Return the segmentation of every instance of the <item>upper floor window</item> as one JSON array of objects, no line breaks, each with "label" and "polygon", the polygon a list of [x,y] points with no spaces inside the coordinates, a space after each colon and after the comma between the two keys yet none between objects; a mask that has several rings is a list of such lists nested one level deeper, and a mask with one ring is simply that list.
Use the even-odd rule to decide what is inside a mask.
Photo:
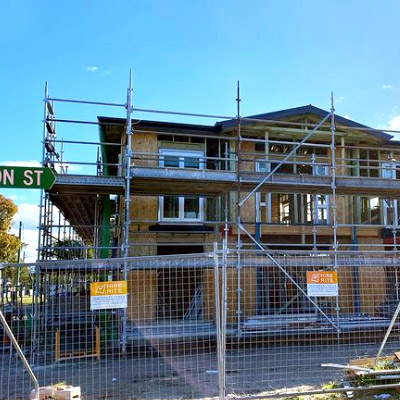
[{"label": "upper floor window", "polygon": [[[256,195],[256,222],[271,222],[271,193],[267,193],[257,192]],[[256,172],[270,173],[270,162],[266,159],[256,159],[255,166]]]},{"label": "upper floor window", "polygon": [[201,151],[190,150],[170,149],[160,149],[159,152],[160,153],[159,164],[160,167],[190,168],[200,169],[204,169],[204,159],[203,161],[204,153]]},{"label": "upper floor window", "polygon": [[[160,221],[173,222],[179,221],[192,222],[202,221],[204,218],[204,199],[197,196],[159,196],[159,217]],[[160,159],[159,163],[160,167],[179,168],[204,169],[204,153],[200,151],[171,149],[159,149]]]},{"label": "upper floor window", "polygon": [[379,153],[377,150],[361,149],[359,153],[359,160],[360,161],[356,160],[359,166],[359,175],[363,177],[372,177],[377,178],[380,176],[379,169],[380,165],[379,160]]},{"label": "upper floor window", "polygon": [[256,171],[257,172],[270,172],[270,162],[266,159],[256,159],[256,165],[255,163]]},{"label": "upper floor window", "polygon": [[396,179],[396,167],[394,163],[390,162],[383,162],[381,165],[381,174],[382,178],[387,179]]},{"label": "upper floor window", "polygon": [[322,164],[316,164],[314,165],[313,166],[313,174],[316,176],[328,176],[328,165]]}]

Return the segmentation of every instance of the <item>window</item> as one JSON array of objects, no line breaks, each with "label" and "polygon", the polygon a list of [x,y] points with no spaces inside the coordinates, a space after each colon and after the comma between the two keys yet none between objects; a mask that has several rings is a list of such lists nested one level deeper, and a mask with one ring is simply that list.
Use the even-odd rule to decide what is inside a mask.
[{"label": "window", "polygon": [[[278,165],[287,155],[292,149],[292,146],[285,144],[286,145],[280,144],[270,144],[269,151],[270,159],[276,161],[270,164],[271,170],[274,170]],[[289,163],[282,163],[276,171],[278,173],[293,174],[293,164]]]},{"label": "window", "polygon": [[[271,222],[271,193],[267,193],[257,192],[256,195],[256,222]],[[270,163],[265,159],[257,159],[255,164],[256,172],[262,172],[266,173],[270,172]]]},{"label": "window", "polygon": [[[177,221],[192,221],[194,222],[203,220],[204,199],[196,196],[159,196],[159,220],[172,222]],[[204,167],[203,152],[190,150],[164,149],[159,149],[160,159],[159,163],[160,167],[173,168],[203,169]]]},{"label": "window", "polygon": [[314,195],[315,209],[314,211],[316,223],[319,224],[329,224],[328,217],[329,208],[328,203],[328,197],[327,195],[323,195],[317,194],[318,195]]},{"label": "window", "polygon": [[320,164],[316,164],[318,165],[313,165],[313,172],[314,176],[328,176],[328,165]]},{"label": "window", "polygon": [[353,198],[353,206],[354,210],[353,222],[356,224],[377,225],[382,224],[382,216],[381,209],[382,201],[377,197],[355,196]]},{"label": "window", "polygon": [[[314,224],[329,224],[329,199],[328,195],[324,194],[314,194],[312,199],[314,207]],[[313,170],[313,174],[316,176],[328,176],[328,165],[314,165]]]},{"label": "window", "polygon": [[381,172],[381,174],[382,178],[387,179],[396,179],[396,168],[394,163],[388,162],[383,162],[381,166],[382,167]]},{"label": "window", "polygon": [[[384,225],[398,225],[398,212],[397,214],[398,207],[398,203],[397,199],[382,199],[383,213],[383,221]],[[391,162],[383,162],[381,165],[382,169],[381,170],[381,175],[383,179],[396,179],[396,167],[395,163]]]},{"label": "window", "polygon": [[371,150],[361,149],[359,155],[359,175],[363,177],[372,177],[376,178],[379,177],[379,152],[376,150]]},{"label": "window", "polygon": [[278,194],[279,204],[279,222],[283,224],[289,225],[291,222],[291,215],[290,211],[291,207],[291,196],[288,194]]}]

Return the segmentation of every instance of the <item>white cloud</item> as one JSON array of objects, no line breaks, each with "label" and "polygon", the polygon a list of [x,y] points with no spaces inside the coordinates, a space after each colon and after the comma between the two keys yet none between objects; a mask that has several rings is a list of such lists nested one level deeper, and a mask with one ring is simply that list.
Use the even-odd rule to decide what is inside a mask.
[{"label": "white cloud", "polygon": [[18,205],[18,211],[15,215],[13,219],[13,228],[18,228],[19,221],[21,221],[26,229],[36,229],[39,223],[39,207],[37,204],[23,203]]},{"label": "white cloud", "polygon": [[393,89],[394,87],[392,85],[388,84],[382,84],[382,89],[386,90],[389,89]]},{"label": "white cloud", "polygon": [[37,254],[38,236],[38,232],[37,230],[29,229],[24,229],[22,235],[22,240],[24,244],[25,242],[25,246],[23,249],[22,260],[24,260],[24,262],[33,262],[37,260]]},{"label": "white cloud", "polygon": [[12,233],[18,236],[19,232],[19,223],[22,222],[22,240],[26,245],[23,250],[25,254],[25,262],[31,262],[36,261],[37,257],[38,231],[37,227],[39,223],[39,208],[37,204],[22,203],[18,207],[18,212],[13,219],[11,233]]},{"label": "white cloud", "polygon": [[30,160],[26,161],[0,161],[0,165],[7,166],[14,166],[33,167],[41,167],[41,163],[39,161],[35,160]]},{"label": "white cloud", "polygon": [[[7,166],[13,166],[32,167],[42,167],[41,163],[39,161],[35,160],[31,160],[27,161],[0,161],[0,165]],[[64,167],[68,167],[68,171],[82,171],[82,166],[80,165],[64,163],[63,164]],[[60,164],[56,163],[55,166],[56,170],[60,173]]]},{"label": "white cloud", "polygon": [[340,103],[344,101],[345,99],[345,97],[343,96],[339,96],[341,97],[335,98],[334,102],[335,100],[335,103]]},{"label": "white cloud", "polygon": [[85,70],[89,72],[95,72],[99,69],[98,68],[97,66],[88,66],[84,67]]},{"label": "white cloud", "polygon": [[[400,131],[400,114],[398,114],[390,120],[386,126],[383,126],[379,129],[385,130],[396,131]],[[393,132],[389,132],[393,137],[394,140],[400,140],[400,133]]]},{"label": "white cloud", "polygon": [[11,195],[7,196],[7,198],[11,199],[14,203],[26,200],[26,196],[14,195]]},{"label": "white cloud", "polygon": [[387,127],[387,129],[392,130],[400,130],[400,115],[397,115],[389,121],[389,123]]},{"label": "white cloud", "polygon": [[69,172],[73,171],[74,172],[82,171],[82,166],[74,164],[64,164],[64,167],[67,167],[67,171]]},{"label": "white cloud", "polygon": [[100,73],[102,77],[103,76],[111,75],[112,74],[112,70],[110,69],[103,69],[96,66],[86,66],[82,68],[88,72],[93,72]]},{"label": "white cloud", "polygon": [[[19,223],[22,222],[22,240],[26,245],[23,250],[25,253],[25,262],[33,262],[37,260],[37,256],[39,215],[39,208],[37,204],[23,203],[18,206],[18,213],[14,216],[12,224],[11,233],[12,233],[18,236],[19,232]],[[57,225],[59,220],[59,211],[54,206],[53,213],[53,220],[55,225]],[[54,233],[57,237],[57,228],[54,228]]]}]

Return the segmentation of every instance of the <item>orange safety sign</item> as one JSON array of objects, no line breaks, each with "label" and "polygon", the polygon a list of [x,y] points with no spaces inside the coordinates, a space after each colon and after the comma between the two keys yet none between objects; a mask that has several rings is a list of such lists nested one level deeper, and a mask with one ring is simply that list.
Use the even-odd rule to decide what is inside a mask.
[{"label": "orange safety sign", "polygon": [[95,282],[90,284],[90,295],[93,296],[116,295],[123,294],[127,294],[127,281],[109,281],[107,282]]},{"label": "orange safety sign", "polygon": [[336,284],[338,283],[336,271],[307,271],[307,284]]},{"label": "orange safety sign", "polygon": [[120,308],[127,308],[127,281],[109,281],[107,282],[95,282],[90,284],[90,309],[93,310],[107,309]]},{"label": "orange safety sign", "polygon": [[319,297],[334,297],[338,296],[338,290],[339,292],[337,273],[336,271],[306,271],[307,294],[310,296]]}]

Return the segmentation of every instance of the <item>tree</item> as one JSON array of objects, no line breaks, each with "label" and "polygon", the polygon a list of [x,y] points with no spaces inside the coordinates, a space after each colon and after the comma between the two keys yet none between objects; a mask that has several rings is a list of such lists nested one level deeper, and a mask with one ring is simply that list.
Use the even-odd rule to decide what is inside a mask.
[{"label": "tree", "polygon": [[53,243],[52,256],[54,256],[58,259],[67,260],[80,259],[93,258],[93,248],[86,249],[85,245],[82,241],[78,240],[68,239],[62,240],[55,240]]},{"label": "tree", "polygon": [[17,213],[18,209],[11,199],[6,198],[0,194],[0,262],[17,262],[18,254],[18,250],[21,248],[22,244],[18,237],[10,233],[11,225],[13,216]]}]

